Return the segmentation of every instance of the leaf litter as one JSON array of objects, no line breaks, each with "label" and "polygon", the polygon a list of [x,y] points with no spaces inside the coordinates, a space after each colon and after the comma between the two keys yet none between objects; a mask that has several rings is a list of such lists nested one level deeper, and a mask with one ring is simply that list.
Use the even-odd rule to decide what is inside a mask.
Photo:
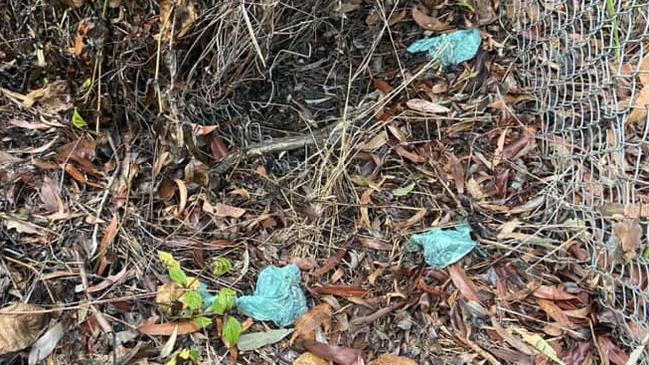
[{"label": "leaf litter", "polygon": [[[0,33],[8,46],[0,52],[0,113],[6,125],[0,129],[1,209],[3,240],[0,299],[4,305],[0,335],[2,352],[31,363],[108,363],[141,363],[162,360],[179,364],[200,363],[227,353],[225,362],[259,363],[282,355],[296,364],[424,363],[600,363],[624,364],[641,356],[619,334],[622,327],[633,328],[637,342],[646,338],[641,325],[619,319],[596,304],[606,298],[625,300],[582,264],[593,261],[620,281],[647,290],[646,279],[634,263],[647,256],[644,227],[646,196],[624,205],[605,204],[599,209],[610,228],[606,252],[593,252],[589,240],[601,233],[592,223],[548,225],[556,206],[552,164],[541,147],[572,153],[580,146],[542,133],[544,125],[526,114],[535,99],[521,84],[515,49],[495,20],[497,2],[389,2],[379,5],[353,0],[336,5],[310,0],[296,4],[224,3],[217,6],[201,0],[171,0],[158,3],[107,1],[105,7],[82,1],[54,3],[51,12],[34,11],[35,1],[9,2],[13,10],[0,20]],[[637,85],[637,93],[628,93],[625,138],[635,143],[633,130],[646,117],[647,55],[635,55],[639,66],[622,65]],[[442,235],[443,247],[420,254],[406,250],[411,237],[426,237],[427,231]],[[605,193],[595,178],[609,172],[574,170],[595,197]],[[291,281],[256,282],[269,267],[291,267]],[[95,240],[99,249],[92,255],[76,257],[74,252]],[[562,223],[584,219],[562,209]],[[617,132],[608,132],[612,149],[619,149]],[[613,170],[624,162],[614,155],[608,162]],[[640,151],[631,149],[625,157],[638,160]],[[445,228],[453,225],[461,234],[451,237]],[[590,197],[573,196],[575,205]],[[44,314],[54,317],[49,326]]]}]

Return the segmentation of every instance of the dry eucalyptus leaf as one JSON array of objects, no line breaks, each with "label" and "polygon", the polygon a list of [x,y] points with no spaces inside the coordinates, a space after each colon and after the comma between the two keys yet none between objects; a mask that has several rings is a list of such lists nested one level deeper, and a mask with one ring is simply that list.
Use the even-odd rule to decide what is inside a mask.
[{"label": "dry eucalyptus leaf", "polygon": [[330,305],[326,303],[323,303],[312,308],[306,313],[296,320],[295,325],[295,331],[291,338],[291,344],[298,338],[306,338],[313,339],[313,332],[322,325],[327,329],[330,325],[332,314],[332,309]]},{"label": "dry eucalyptus leaf", "polygon": [[367,365],[417,365],[416,362],[406,357],[387,354],[383,354],[378,357],[374,360]]},{"label": "dry eucalyptus leaf", "polygon": [[428,101],[422,99],[418,99],[414,99],[408,100],[406,104],[410,109],[424,113],[446,113],[450,111],[450,109],[439,104]]},{"label": "dry eucalyptus leaf", "polygon": [[439,32],[451,29],[453,28],[450,25],[442,22],[436,18],[428,15],[426,7],[422,5],[419,5],[412,8],[412,17],[415,22],[423,29],[432,31]]},{"label": "dry eucalyptus leaf", "polygon": [[46,317],[44,313],[32,313],[26,314],[23,312],[33,312],[42,310],[40,306],[22,303],[15,303],[0,309],[0,355],[21,350],[32,345],[37,339],[44,327]]},{"label": "dry eucalyptus leaf", "polygon": [[62,322],[58,322],[40,337],[33,345],[30,351],[28,363],[31,365],[35,365],[49,356],[54,350],[65,333],[65,329]]},{"label": "dry eucalyptus leaf", "polygon": [[613,232],[620,244],[624,255],[625,263],[633,259],[637,256],[637,249],[641,244],[643,232],[642,228],[638,222],[634,220],[627,220],[613,224]]}]

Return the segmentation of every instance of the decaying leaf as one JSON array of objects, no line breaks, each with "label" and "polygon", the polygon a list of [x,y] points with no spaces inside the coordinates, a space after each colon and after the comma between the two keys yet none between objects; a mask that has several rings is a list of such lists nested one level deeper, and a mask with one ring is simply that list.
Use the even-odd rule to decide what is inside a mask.
[{"label": "decaying leaf", "polygon": [[562,326],[569,329],[573,329],[577,327],[557,305],[553,302],[549,300],[543,299],[537,299],[537,303],[542,310],[547,313],[548,316],[557,322]]},{"label": "decaying leaf", "polygon": [[609,360],[611,364],[618,365],[627,365],[629,358],[629,356],[622,350],[612,341],[609,336],[597,336],[597,342],[603,354],[599,356],[603,356]]},{"label": "decaying leaf", "polygon": [[42,313],[25,313],[32,312],[42,311],[41,307],[34,305],[22,303],[17,303],[6,306],[0,309],[0,355],[21,350],[32,345],[37,339],[44,327],[46,316]]},{"label": "decaying leaf", "polygon": [[[181,38],[186,35],[196,20],[197,16],[195,7],[192,0],[160,0],[160,13],[161,31],[160,36],[162,41],[166,42],[170,41],[171,37],[175,39]],[[172,36],[172,29],[175,32]]]},{"label": "decaying leaf", "polygon": [[308,351],[323,359],[328,360],[340,365],[353,365],[357,363],[361,357],[361,351],[359,350],[340,346],[330,345],[309,340],[305,340],[301,343]]},{"label": "decaying leaf", "polygon": [[464,298],[470,301],[474,301],[478,303],[482,303],[477,293],[475,285],[467,275],[465,271],[463,270],[459,264],[456,264],[449,266],[448,271],[451,279],[454,285],[460,292]]},{"label": "decaying leaf", "polygon": [[533,295],[538,298],[552,300],[552,301],[569,300],[577,299],[577,296],[566,292],[562,287],[541,285],[533,293]]},{"label": "decaying leaf", "polygon": [[171,336],[177,328],[177,334],[182,335],[192,333],[201,329],[192,321],[188,320],[189,321],[172,322],[156,324],[154,321],[148,320],[144,322],[144,323],[137,327],[137,331],[143,335],[156,336]]},{"label": "decaying leaf", "polygon": [[315,293],[323,295],[331,295],[343,297],[362,297],[366,295],[367,291],[361,287],[348,285],[321,285],[311,288]]},{"label": "decaying leaf", "polygon": [[643,232],[640,225],[637,221],[629,219],[613,224],[613,232],[621,246],[625,261],[628,262],[636,257],[638,249],[641,244]]},{"label": "decaying leaf", "polygon": [[550,359],[558,364],[562,365],[566,365],[562,360],[558,358],[556,351],[552,348],[548,342],[539,335],[534,333],[531,333],[521,328],[516,327],[512,327],[512,330],[522,337],[522,339],[544,355]]},{"label": "decaying leaf", "polygon": [[53,211],[63,212],[63,203],[60,196],[60,191],[56,183],[49,177],[45,177],[41,186],[39,193],[41,200],[44,204],[44,208],[49,212],[55,212]]},{"label": "decaying leaf", "polygon": [[47,331],[34,343],[30,351],[29,355],[28,364],[33,365],[39,363],[49,356],[54,350],[65,333],[65,329],[62,322],[58,322]]},{"label": "decaying leaf", "polygon": [[371,152],[383,146],[387,143],[387,133],[384,131],[380,131],[382,132],[376,134],[372,138],[358,146],[358,149],[362,151]]},{"label": "decaying leaf", "polygon": [[293,361],[292,365],[329,365],[328,361],[325,360],[317,356],[310,352],[305,352],[296,359]]},{"label": "decaying leaf", "polygon": [[239,218],[244,215],[246,211],[245,209],[236,207],[221,203],[217,203],[213,208],[212,213],[218,217],[223,218],[231,217],[232,218]]},{"label": "decaying leaf", "polygon": [[374,360],[367,365],[417,365],[417,363],[411,359],[403,356],[399,356],[388,354],[384,354],[379,356]]},{"label": "decaying leaf", "polygon": [[451,29],[453,28],[450,25],[442,22],[436,18],[428,15],[427,9],[424,5],[420,4],[412,8],[412,12],[411,14],[413,19],[417,24],[417,25],[423,29],[432,31],[439,32]]},{"label": "decaying leaf", "polygon": [[649,75],[649,55],[646,55],[640,64],[640,82],[643,86],[635,98],[633,102],[631,113],[627,116],[626,123],[629,124],[640,122],[646,119],[647,115],[647,110],[649,107]]},{"label": "decaying leaf", "polygon": [[327,329],[330,325],[332,314],[332,309],[330,305],[325,303],[315,306],[295,321],[295,331],[291,338],[291,344],[298,338],[314,339],[314,332],[318,327],[323,326]]},{"label": "decaying leaf", "polygon": [[434,113],[438,114],[450,112],[450,109],[439,104],[434,103],[430,101],[428,101],[421,99],[409,99],[406,104],[410,109],[424,113]]},{"label": "decaying leaf", "polygon": [[158,288],[155,301],[159,308],[160,312],[166,315],[171,315],[173,306],[179,299],[183,295],[183,290],[182,286],[178,284],[173,282],[169,282],[164,284]]}]

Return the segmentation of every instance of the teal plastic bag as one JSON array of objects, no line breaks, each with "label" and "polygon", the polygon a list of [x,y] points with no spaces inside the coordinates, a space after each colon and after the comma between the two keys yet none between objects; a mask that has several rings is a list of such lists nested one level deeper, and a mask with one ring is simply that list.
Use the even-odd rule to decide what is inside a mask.
[{"label": "teal plastic bag", "polygon": [[437,60],[443,67],[456,66],[463,62],[473,59],[480,48],[481,40],[480,32],[474,28],[461,30],[430,38],[421,39],[413,43],[407,48],[407,52],[415,54],[420,53],[427,52],[429,58]]},{"label": "teal plastic bag", "polygon": [[426,263],[433,268],[442,269],[458,261],[472,250],[476,245],[475,241],[471,238],[471,228],[465,221],[461,221],[454,229],[446,229],[436,228],[424,233],[411,236],[409,248],[412,251],[418,251],[422,248]]},{"label": "teal plastic bag", "polygon": [[261,321],[271,321],[280,327],[284,327],[292,325],[296,319],[303,315],[308,310],[305,297],[300,285],[300,269],[295,265],[291,264],[280,268],[273,266],[268,266],[261,271],[257,280],[254,296],[245,296],[238,298],[236,304],[240,313]]}]

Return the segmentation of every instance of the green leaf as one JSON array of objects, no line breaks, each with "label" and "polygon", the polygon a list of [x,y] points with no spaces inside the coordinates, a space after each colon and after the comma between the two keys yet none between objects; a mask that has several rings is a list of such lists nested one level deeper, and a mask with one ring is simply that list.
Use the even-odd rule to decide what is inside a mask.
[{"label": "green leaf", "polygon": [[198,356],[199,354],[197,350],[192,350],[185,348],[179,353],[178,357],[182,359],[183,360],[189,360],[194,363],[198,363]]},{"label": "green leaf", "polygon": [[89,88],[92,84],[92,80],[89,78],[88,78],[83,81],[82,86],[84,88]]},{"label": "green leaf", "polygon": [[226,312],[230,310],[234,307],[236,300],[236,292],[229,288],[223,288],[219,290],[219,291],[211,307],[211,311],[217,314],[222,315]]},{"label": "green leaf", "polygon": [[72,125],[78,129],[82,129],[87,127],[87,123],[86,122],[80,114],[77,108],[75,108],[72,114],[71,121]]},{"label": "green leaf", "polygon": [[248,333],[241,335],[237,346],[240,351],[248,351],[255,350],[262,347],[279,342],[292,332],[293,332],[293,329],[275,329],[270,331],[260,332]]},{"label": "green leaf", "polygon": [[175,267],[180,267],[180,263],[169,253],[164,251],[159,251],[157,252],[159,260],[163,263],[164,267],[168,269],[168,268]]},{"label": "green leaf", "polygon": [[202,316],[201,316],[193,319],[194,324],[195,324],[200,328],[204,328],[209,326],[212,324],[212,320],[206,317]]},{"label": "green leaf", "polygon": [[198,291],[186,291],[179,300],[190,312],[194,312],[201,308],[202,299]]},{"label": "green leaf", "polygon": [[229,316],[226,321],[223,327],[222,334],[222,339],[224,343],[228,348],[232,347],[236,345],[240,337],[242,331],[242,327],[240,323],[235,317]]},{"label": "green leaf", "polygon": [[173,266],[168,268],[168,273],[171,280],[176,283],[185,286],[187,281],[187,277],[184,271],[178,266]]},{"label": "green leaf", "polygon": [[218,277],[223,275],[231,270],[233,265],[231,261],[229,259],[222,257],[217,257],[212,263],[212,273],[213,275]]},{"label": "green leaf", "polygon": [[416,184],[413,182],[409,184],[403,187],[402,187],[392,190],[392,194],[397,197],[400,197],[408,195],[414,188]]}]

